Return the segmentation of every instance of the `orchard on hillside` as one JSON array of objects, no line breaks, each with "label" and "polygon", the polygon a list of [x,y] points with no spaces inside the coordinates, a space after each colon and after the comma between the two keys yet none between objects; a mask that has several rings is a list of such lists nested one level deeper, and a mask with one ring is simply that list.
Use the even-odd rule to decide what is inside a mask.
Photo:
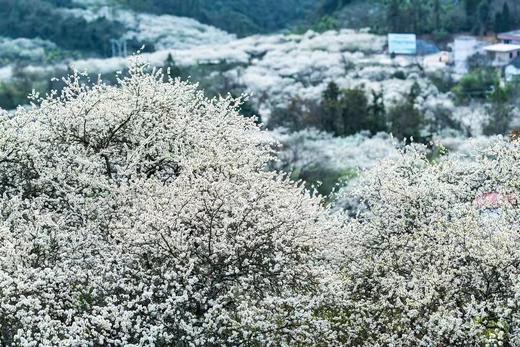
[{"label": "orchard on hillside", "polygon": [[[519,177],[520,143],[516,140],[500,140],[471,159],[448,155],[432,162],[420,147],[411,146],[351,180],[358,182],[335,195],[359,204],[353,218],[329,208],[322,199],[282,174],[268,170],[275,158],[272,137],[237,111],[241,101],[230,98],[207,99],[193,84],[170,79],[142,64],[134,62],[127,77],[120,76],[117,86],[84,83],[82,74],[71,75],[62,94],[54,93],[43,98],[33,95],[34,106],[0,117],[0,343],[10,346],[76,346],[80,345],[143,346],[500,346],[520,346],[520,254]],[[387,141],[380,136],[372,141]]]}]

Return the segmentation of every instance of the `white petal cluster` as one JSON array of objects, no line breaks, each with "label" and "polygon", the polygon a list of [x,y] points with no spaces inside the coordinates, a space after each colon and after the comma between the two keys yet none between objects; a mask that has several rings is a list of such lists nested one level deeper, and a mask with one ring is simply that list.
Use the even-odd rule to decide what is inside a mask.
[{"label": "white petal cluster", "polygon": [[225,44],[236,38],[235,35],[226,32],[211,26],[203,24],[194,19],[169,15],[156,15],[141,13],[123,9],[108,3],[98,3],[94,0],[91,4],[87,2],[82,5],[88,8],[63,8],[59,11],[66,16],[68,15],[83,18],[90,22],[100,18],[104,18],[122,23],[126,27],[127,31],[123,36],[124,39],[133,39],[144,42],[150,42],[154,44],[155,48],[159,50],[166,49],[186,49],[201,45],[216,44]]},{"label": "white petal cluster", "polygon": [[345,319],[351,332],[347,345],[387,346],[517,346],[520,341],[519,289],[520,271],[520,143],[497,138],[497,141],[472,159],[452,157],[435,163],[429,162],[420,148],[410,148],[403,152],[398,160],[387,160],[364,175],[356,193],[357,198],[365,204],[359,215],[351,222],[350,241],[347,247],[344,276],[351,307]]},{"label": "white petal cluster", "polygon": [[77,73],[68,79],[63,94],[36,98],[34,107],[0,118],[0,339],[4,345],[37,346],[122,345],[158,345],[169,346],[334,344],[338,337],[330,317],[323,313],[323,307],[334,300],[332,289],[339,284],[334,279],[334,249],[341,244],[335,240],[339,222],[324,210],[321,199],[306,193],[302,187],[264,169],[273,158],[272,145],[251,119],[242,118],[236,110],[238,101],[228,98],[208,100],[192,85],[178,81],[163,82],[164,75],[146,72],[147,67],[137,63],[132,65],[129,77],[122,78],[116,87],[100,83],[88,88]]},{"label": "white petal cluster", "polygon": [[398,158],[399,153],[398,148],[399,142],[386,133],[380,133],[373,136],[366,132],[362,132],[346,137],[335,137],[331,134],[311,128],[291,133],[286,132],[282,129],[276,129],[270,133],[281,143],[281,148],[278,153],[278,157],[281,163],[281,167],[296,169],[302,169],[314,166],[331,170],[365,170],[374,167],[381,159]]}]

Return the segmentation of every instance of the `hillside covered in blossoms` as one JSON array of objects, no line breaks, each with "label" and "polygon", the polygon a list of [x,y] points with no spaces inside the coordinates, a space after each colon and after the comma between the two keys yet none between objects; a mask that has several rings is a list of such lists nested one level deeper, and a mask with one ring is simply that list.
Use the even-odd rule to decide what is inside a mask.
[{"label": "hillside covered in blossoms", "polygon": [[0,345],[11,346],[520,346],[520,55],[520,5],[510,0],[357,1],[185,0],[0,0],[0,299]]}]

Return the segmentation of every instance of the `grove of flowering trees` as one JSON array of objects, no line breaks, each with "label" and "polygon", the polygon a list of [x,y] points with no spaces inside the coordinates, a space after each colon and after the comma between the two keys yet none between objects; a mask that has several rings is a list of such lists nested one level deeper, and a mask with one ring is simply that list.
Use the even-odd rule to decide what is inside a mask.
[{"label": "grove of flowering trees", "polygon": [[516,141],[500,140],[470,160],[456,156],[432,164],[420,148],[410,147],[397,159],[382,162],[379,166],[366,173],[353,191],[359,202],[358,216],[350,225],[350,240],[344,269],[346,290],[352,305],[349,318],[357,329],[355,345],[436,346],[520,346],[520,215],[519,202],[520,172],[518,164],[520,157],[520,143]]},{"label": "grove of flowering trees", "polygon": [[278,174],[262,169],[272,158],[272,146],[253,121],[237,114],[237,101],[230,98],[208,101],[195,86],[178,81],[163,82],[163,75],[145,72],[146,66],[134,63],[129,77],[122,78],[116,88],[99,83],[87,88],[79,74],[71,76],[62,95],[51,95],[42,99],[34,96],[37,106],[2,117],[0,128],[0,189],[2,194],[0,236],[0,338],[3,345],[77,346],[82,345],[153,345],[174,346],[203,345],[326,344],[335,334],[315,334],[330,330],[331,322],[319,313],[331,298],[327,288],[332,282],[323,280],[324,273],[334,277],[334,263],[323,245],[334,242],[338,222],[321,207],[319,198]]},{"label": "grove of flowering trees", "polygon": [[273,138],[237,111],[241,101],[230,97],[207,100],[195,85],[166,77],[137,62],[116,86],[84,83],[84,76],[77,73],[65,80],[64,92],[32,97],[33,106],[0,117],[0,344],[8,346],[380,346],[520,345],[520,249],[518,208],[520,143],[503,139],[471,160],[449,156],[430,162],[419,147],[410,147],[359,176],[356,188],[337,193],[338,198],[357,199],[357,214],[328,206],[325,200],[280,173],[267,170],[275,159]]}]

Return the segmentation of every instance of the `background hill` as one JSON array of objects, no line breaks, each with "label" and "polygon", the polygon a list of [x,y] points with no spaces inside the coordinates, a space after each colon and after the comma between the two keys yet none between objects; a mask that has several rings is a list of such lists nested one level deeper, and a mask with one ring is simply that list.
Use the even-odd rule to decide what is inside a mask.
[{"label": "background hill", "polygon": [[258,0],[254,1],[248,0],[118,0],[119,3],[138,11],[144,11],[159,14],[169,14],[194,18],[206,24],[212,25],[233,33],[243,36],[252,34],[272,32],[298,24],[302,24],[320,8],[320,2],[315,0]]},{"label": "background hill", "polygon": [[356,0],[324,0],[318,8],[316,13],[319,21],[320,16],[331,16],[339,27],[370,27],[374,32],[385,33],[389,31],[398,32],[414,32],[420,34],[432,34],[438,38],[450,34],[462,32],[467,32],[475,34],[482,34],[490,32],[498,32],[510,30],[520,24],[520,2],[513,0],[370,0],[366,1]]},{"label": "background hill", "polygon": [[[370,27],[372,32],[383,34],[390,32],[414,32],[420,34],[430,34],[435,39],[441,41],[455,33],[466,32],[476,34],[507,31],[520,25],[520,3],[513,0],[308,0],[107,0],[0,0],[0,36],[10,38],[23,38],[48,40],[58,47],[54,55],[85,55],[110,56],[110,38],[118,38],[128,31],[123,19],[100,15],[93,20],[79,16],[71,16],[67,10],[80,8],[89,9],[102,7],[127,9],[139,13],[188,17],[242,37],[255,34],[265,34],[282,31],[289,32],[303,32],[309,29],[320,32],[332,29]],[[148,50],[154,50],[154,42],[128,41],[129,51],[135,51],[145,43]]]}]

